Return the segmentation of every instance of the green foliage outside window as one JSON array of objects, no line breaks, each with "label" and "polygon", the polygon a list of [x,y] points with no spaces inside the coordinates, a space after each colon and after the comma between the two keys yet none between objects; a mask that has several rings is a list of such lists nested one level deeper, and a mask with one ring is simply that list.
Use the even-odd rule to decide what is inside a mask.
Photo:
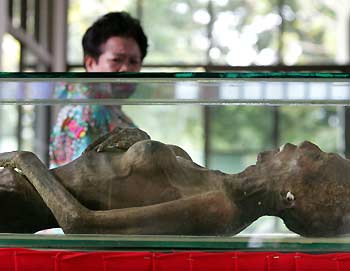
[{"label": "green foliage outside window", "polygon": [[150,53],[145,61],[149,64],[199,64],[204,65],[208,63],[224,65],[271,65],[279,63],[290,65],[300,64],[333,63],[340,61],[338,55],[346,52],[347,44],[337,41],[347,33],[339,33],[335,30],[347,24],[347,0],[331,1],[322,0],[314,1],[288,0],[282,1],[258,0],[260,1],[244,0],[237,1],[229,0],[167,0],[139,1],[133,0],[115,1],[101,0],[97,1],[89,0],[89,5],[85,5],[83,1],[77,0],[70,0],[68,47],[69,55],[69,62],[81,63],[80,46],[80,39],[87,26],[99,16],[107,12],[119,10],[125,10],[136,16],[141,16],[141,21],[150,40]]}]

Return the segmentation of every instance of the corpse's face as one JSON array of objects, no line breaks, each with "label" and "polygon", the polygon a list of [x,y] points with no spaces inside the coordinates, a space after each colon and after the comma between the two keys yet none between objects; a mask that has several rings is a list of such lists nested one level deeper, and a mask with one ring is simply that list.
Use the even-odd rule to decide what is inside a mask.
[{"label": "corpse's face", "polygon": [[258,155],[258,163],[263,164],[270,164],[274,166],[274,168],[283,167],[283,168],[287,167],[291,168],[300,167],[307,167],[307,170],[311,171],[315,171],[321,167],[325,168],[329,168],[331,166],[338,166],[339,168],[348,167],[350,166],[349,161],[336,154],[323,152],[319,147],[309,141],[305,141],[297,146],[289,143],[284,145],[278,150],[264,152]]},{"label": "corpse's face", "polygon": [[348,233],[350,228],[349,216],[350,210],[350,204],[347,203],[350,196],[350,184],[349,180],[350,172],[350,161],[334,153],[327,153],[322,151],[315,145],[306,141],[297,146],[290,144],[286,145],[278,151],[268,152],[262,155],[257,163],[273,181],[273,186],[280,195],[276,200],[277,212],[274,214],[281,217],[288,228],[300,234],[307,236],[331,236],[339,234]]},{"label": "corpse's face", "polygon": [[141,68],[142,63],[141,52],[139,47],[136,41],[132,38],[122,37],[110,37],[105,43],[101,45],[101,54],[97,60],[90,56],[86,56],[84,60],[86,69],[89,72],[139,72]]},{"label": "corpse's face", "polygon": [[[305,141],[299,145],[287,144],[280,148],[280,150],[270,151],[259,154],[255,168],[259,177],[266,180],[265,184],[269,191],[274,191],[278,201],[282,201],[283,205],[277,204],[279,209],[283,209],[293,207],[300,207],[300,209],[312,209],[316,206],[322,205],[328,198],[336,198],[343,192],[345,187],[350,191],[350,184],[349,180],[350,172],[350,161],[337,154],[324,152],[317,146],[311,142]],[[325,194],[329,195],[326,198]]]}]

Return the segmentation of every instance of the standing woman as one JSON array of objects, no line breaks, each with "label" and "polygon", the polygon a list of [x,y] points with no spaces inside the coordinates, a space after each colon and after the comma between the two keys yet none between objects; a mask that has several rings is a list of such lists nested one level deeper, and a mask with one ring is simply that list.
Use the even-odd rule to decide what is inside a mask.
[{"label": "standing woman", "polygon": [[[84,65],[87,72],[139,72],[147,52],[148,45],[147,38],[138,20],[132,17],[127,12],[111,12],[101,17],[89,27],[83,37],[82,42],[84,54]],[[93,141],[100,136],[109,132],[117,127],[135,127],[132,121],[125,115],[120,106],[90,105],[67,105],[60,110],[50,138],[50,167],[52,168],[63,165],[79,157],[86,147]],[[78,99],[111,98],[115,97],[122,98],[126,98],[130,96],[134,89],[130,86],[114,86],[108,83],[92,84],[68,84],[64,83],[57,86],[56,91],[57,97],[63,99]]]}]

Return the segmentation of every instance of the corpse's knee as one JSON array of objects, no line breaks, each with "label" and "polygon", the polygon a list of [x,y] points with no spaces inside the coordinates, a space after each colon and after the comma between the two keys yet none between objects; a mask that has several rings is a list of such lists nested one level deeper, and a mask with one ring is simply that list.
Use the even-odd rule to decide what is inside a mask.
[{"label": "corpse's knee", "polygon": [[176,163],[176,157],[174,152],[167,145],[162,143],[158,141],[150,140],[145,140],[135,143],[125,154],[128,161],[133,164],[144,167],[148,167],[152,166],[153,167],[157,165],[162,165]]},{"label": "corpse's knee", "polygon": [[175,154],[177,156],[181,157],[190,161],[192,161],[192,159],[188,153],[180,147],[176,145],[168,145],[172,150]]}]

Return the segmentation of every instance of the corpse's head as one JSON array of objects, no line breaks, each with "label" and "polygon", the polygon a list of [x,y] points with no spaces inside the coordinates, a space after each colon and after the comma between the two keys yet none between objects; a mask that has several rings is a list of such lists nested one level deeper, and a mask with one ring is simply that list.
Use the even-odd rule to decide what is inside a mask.
[{"label": "corpse's head", "polygon": [[302,235],[309,236],[332,236],[350,232],[350,219],[346,216],[350,215],[350,203],[347,202],[350,195],[350,161],[336,154],[323,152],[321,149],[311,142],[306,141],[297,146],[292,144],[286,144],[279,150],[265,152],[259,155],[257,165],[262,175],[267,176],[270,182],[276,196],[276,215],[282,218],[289,229]]}]

